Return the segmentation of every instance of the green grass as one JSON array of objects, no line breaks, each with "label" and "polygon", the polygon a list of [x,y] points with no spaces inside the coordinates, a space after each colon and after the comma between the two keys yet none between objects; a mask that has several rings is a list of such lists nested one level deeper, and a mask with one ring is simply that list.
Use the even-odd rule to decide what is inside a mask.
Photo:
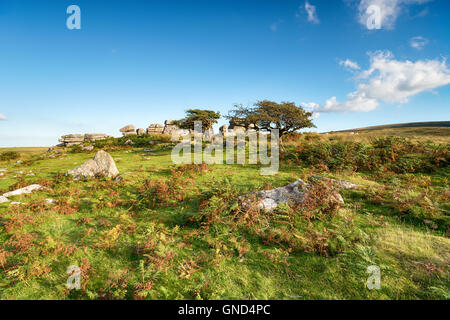
[{"label": "green grass", "polygon": [[[121,183],[99,178],[88,181],[73,181],[58,175],[93,157],[94,153],[61,153],[52,159],[42,150],[20,150],[22,163],[16,164],[12,161],[0,162],[0,168],[7,168],[7,174],[0,177],[0,190],[5,191],[20,186],[39,182],[48,189],[10,199],[27,204],[22,206],[0,205],[0,298],[9,299],[449,299],[449,282],[450,241],[448,237],[449,194],[448,181],[450,171],[447,166],[430,173],[356,172],[342,170],[330,172],[290,162],[282,163],[279,173],[274,176],[261,176],[257,165],[218,165],[199,167],[177,167],[172,164],[168,148],[146,153],[140,148],[110,151],[123,177]],[[253,214],[235,210],[237,195],[263,189],[268,186],[279,187],[300,178],[305,179],[313,173],[351,181],[363,186],[362,190],[341,192],[347,204],[336,212],[315,211],[309,228],[301,212],[286,208],[276,215]],[[82,268],[82,290],[68,290],[65,286],[67,278],[66,270],[71,264]],[[368,290],[365,285],[367,279],[366,268],[377,264],[381,269],[381,290]],[[47,198],[58,200],[54,206],[42,202]],[[314,238],[315,233],[326,239]],[[317,250],[319,243],[327,245]]]}]

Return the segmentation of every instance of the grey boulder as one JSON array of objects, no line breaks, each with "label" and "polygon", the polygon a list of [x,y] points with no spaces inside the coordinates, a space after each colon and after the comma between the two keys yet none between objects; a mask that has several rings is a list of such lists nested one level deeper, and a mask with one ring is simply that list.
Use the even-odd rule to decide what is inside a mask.
[{"label": "grey boulder", "polygon": [[92,142],[94,141],[103,140],[108,138],[110,137],[106,134],[102,133],[88,133],[84,135],[84,141]]},{"label": "grey boulder", "polygon": [[[244,209],[248,209],[256,202],[257,207],[262,210],[268,212],[272,211],[277,208],[280,204],[290,204],[299,205],[305,200],[313,188],[315,184],[319,183],[323,181],[326,183],[330,183],[337,189],[351,189],[358,188],[359,186],[346,181],[336,180],[319,176],[313,176],[309,178],[310,183],[307,183],[300,179],[288,185],[270,190],[265,190],[254,193],[243,195],[239,198],[239,200]],[[330,191],[327,197],[330,202],[340,206],[340,205],[344,205],[344,201],[341,195],[335,190],[330,190]]]},{"label": "grey boulder", "polygon": [[128,125],[120,129],[120,132],[128,132],[135,131],[135,126],[133,125]]},{"label": "grey boulder", "polygon": [[308,190],[309,185],[300,179],[290,184],[282,187],[269,190],[265,190],[250,194],[241,196],[239,200],[244,208],[250,208],[253,200],[256,200],[257,207],[262,210],[270,212],[277,208],[279,204],[291,204],[293,203],[298,204],[302,202],[305,197]]},{"label": "grey boulder", "polygon": [[96,154],[93,160],[89,160],[74,169],[66,171],[66,175],[71,175],[77,180],[84,178],[93,178],[99,176],[109,177],[113,178],[117,176],[119,172],[113,159],[106,151],[100,150]]}]

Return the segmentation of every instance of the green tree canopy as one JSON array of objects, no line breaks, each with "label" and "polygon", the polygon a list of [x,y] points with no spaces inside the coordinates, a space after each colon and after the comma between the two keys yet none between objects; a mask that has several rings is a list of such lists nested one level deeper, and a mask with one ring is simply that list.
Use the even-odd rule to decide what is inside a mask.
[{"label": "green tree canopy", "polygon": [[190,109],[186,111],[186,117],[180,120],[175,121],[174,124],[178,126],[182,129],[186,129],[193,130],[195,121],[202,121],[202,130],[204,131],[208,130],[212,128],[213,124],[217,123],[217,121],[221,116],[219,112],[208,110],[194,109]]},{"label": "green tree canopy", "polygon": [[315,127],[312,121],[312,112],[307,112],[301,107],[292,102],[285,102],[277,103],[272,101],[265,100],[256,102],[253,107],[244,107],[241,105],[234,105],[235,109],[231,111],[227,117],[230,121],[230,123],[241,125],[247,129],[252,126],[260,130],[265,130],[278,129],[280,136],[305,128],[310,128]]}]

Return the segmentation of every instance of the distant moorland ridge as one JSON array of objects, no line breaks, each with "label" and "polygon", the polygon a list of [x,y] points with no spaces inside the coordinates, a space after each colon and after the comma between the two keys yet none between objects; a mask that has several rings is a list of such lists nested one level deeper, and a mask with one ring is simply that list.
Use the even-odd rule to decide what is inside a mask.
[{"label": "distant moorland ridge", "polygon": [[345,132],[356,131],[377,130],[387,129],[404,128],[408,128],[429,127],[450,127],[450,121],[434,121],[432,122],[420,122],[406,123],[394,124],[384,125],[372,126],[360,128],[335,131],[332,132]]}]

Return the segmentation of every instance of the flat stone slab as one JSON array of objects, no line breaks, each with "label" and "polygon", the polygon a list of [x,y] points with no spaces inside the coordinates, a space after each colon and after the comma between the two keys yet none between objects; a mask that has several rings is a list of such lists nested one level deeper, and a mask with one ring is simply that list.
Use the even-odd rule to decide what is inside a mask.
[{"label": "flat stone slab", "polygon": [[60,138],[65,139],[84,139],[84,135],[82,134],[67,134],[69,135],[64,135]]},{"label": "flat stone slab", "polygon": [[8,198],[12,196],[16,196],[24,194],[28,194],[31,193],[36,190],[42,190],[43,188],[43,187],[37,184],[35,184],[22,188],[3,194],[3,198],[4,197]]},{"label": "flat stone slab", "polygon": [[120,132],[128,132],[135,131],[135,126],[133,125],[128,125],[120,129]]}]

